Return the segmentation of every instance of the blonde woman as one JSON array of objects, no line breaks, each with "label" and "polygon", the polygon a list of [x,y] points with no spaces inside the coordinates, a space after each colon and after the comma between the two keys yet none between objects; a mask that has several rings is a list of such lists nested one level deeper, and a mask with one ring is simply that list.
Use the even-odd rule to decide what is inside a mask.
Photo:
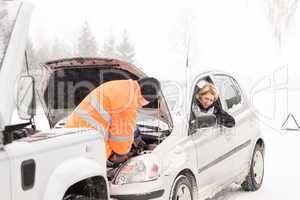
[{"label": "blonde woman", "polygon": [[[202,82],[200,82],[201,84],[202,85],[198,84],[199,88],[198,92],[196,94],[195,99],[196,97],[194,104],[193,102],[192,111],[193,113],[195,118],[197,118],[203,115],[209,114],[213,114],[216,116],[218,124],[222,125],[227,124],[226,127],[231,127],[235,125],[235,121],[233,117],[226,112],[220,107],[218,103],[219,95],[217,90],[215,86],[212,84],[206,81]],[[228,123],[226,122],[231,122],[233,123]]]},{"label": "blonde woman", "polygon": [[203,114],[214,114],[215,106],[216,103],[215,103],[218,99],[218,93],[216,87],[212,84],[205,81],[202,85],[196,94],[196,101],[193,106],[193,109],[192,109],[195,116],[196,117],[198,117]]}]

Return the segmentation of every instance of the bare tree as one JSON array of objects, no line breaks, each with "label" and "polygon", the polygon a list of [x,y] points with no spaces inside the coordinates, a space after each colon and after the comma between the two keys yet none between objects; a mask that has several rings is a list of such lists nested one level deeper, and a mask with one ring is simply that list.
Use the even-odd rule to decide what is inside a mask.
[{"label": "bare tree", "polygon": [[282,40],[284,35],[288,29],[289,27],[290,22],[294,16],[297,8],[298,0],[265,0],[267,3],[268,11],[268,16],[274,32],[274,35],[280,45],[282,44]]}]

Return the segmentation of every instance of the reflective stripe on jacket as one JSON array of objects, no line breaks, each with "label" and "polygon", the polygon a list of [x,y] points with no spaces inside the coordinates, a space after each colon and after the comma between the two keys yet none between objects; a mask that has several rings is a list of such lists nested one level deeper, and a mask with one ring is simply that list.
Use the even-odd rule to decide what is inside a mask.
[{"label": "reflective stripe on jacket", "polygon": [[101,85],[92,91],[89,95],[85,97],[68,118],[65,125],[66,128],[77,128],[82,127],[95,129],[102,133],[106,142],[106,155],[107,159],[111,155],[112,151],[118,154],[123,155],[127,154],[130,150],[134,139],[134,131],[136,124],[137,110],[148,102],[141,96],[140,88],[136,80],[119,80],[108,82]]}]

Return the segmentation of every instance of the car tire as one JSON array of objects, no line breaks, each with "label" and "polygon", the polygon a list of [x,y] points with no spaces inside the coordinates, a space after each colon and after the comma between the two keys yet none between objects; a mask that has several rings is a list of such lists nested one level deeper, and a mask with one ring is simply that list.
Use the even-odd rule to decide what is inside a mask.
[{"label": "car tire", "polygon": [[87,200],[90,198],[82,195],[69,195],[65,197],[64,196],[63,200]]},{"label": "car tire", "polygon": [[244,181],[241,186],[244,191],[256,191],[261,188],[263,182],[264,174],[264,146],[262,145],[256,144],[252,157],[250,169],[249,173]]},{"label": "car tire", "polygon": [[67,199],[70,200],[97,200],[99,199],[84,196],[80,195],[77,195],[73,196]]},{"label": "car tire", "polygon": [[172,190],[171,191],[170,200],[193,200],[193,188],[192,183],[187,176],[181,175],[177,177],[173,184]]}]

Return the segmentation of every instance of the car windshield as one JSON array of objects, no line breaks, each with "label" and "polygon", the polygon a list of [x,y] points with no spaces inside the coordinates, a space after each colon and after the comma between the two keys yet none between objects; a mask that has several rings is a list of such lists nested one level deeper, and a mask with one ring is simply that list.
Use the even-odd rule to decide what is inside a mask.
[{"label": "car windshield", "polygon": [[0,1],[0,71],[1,69],[6,52],[15,22],[20,5],[20,3],[18,2],[12,2]]}]

